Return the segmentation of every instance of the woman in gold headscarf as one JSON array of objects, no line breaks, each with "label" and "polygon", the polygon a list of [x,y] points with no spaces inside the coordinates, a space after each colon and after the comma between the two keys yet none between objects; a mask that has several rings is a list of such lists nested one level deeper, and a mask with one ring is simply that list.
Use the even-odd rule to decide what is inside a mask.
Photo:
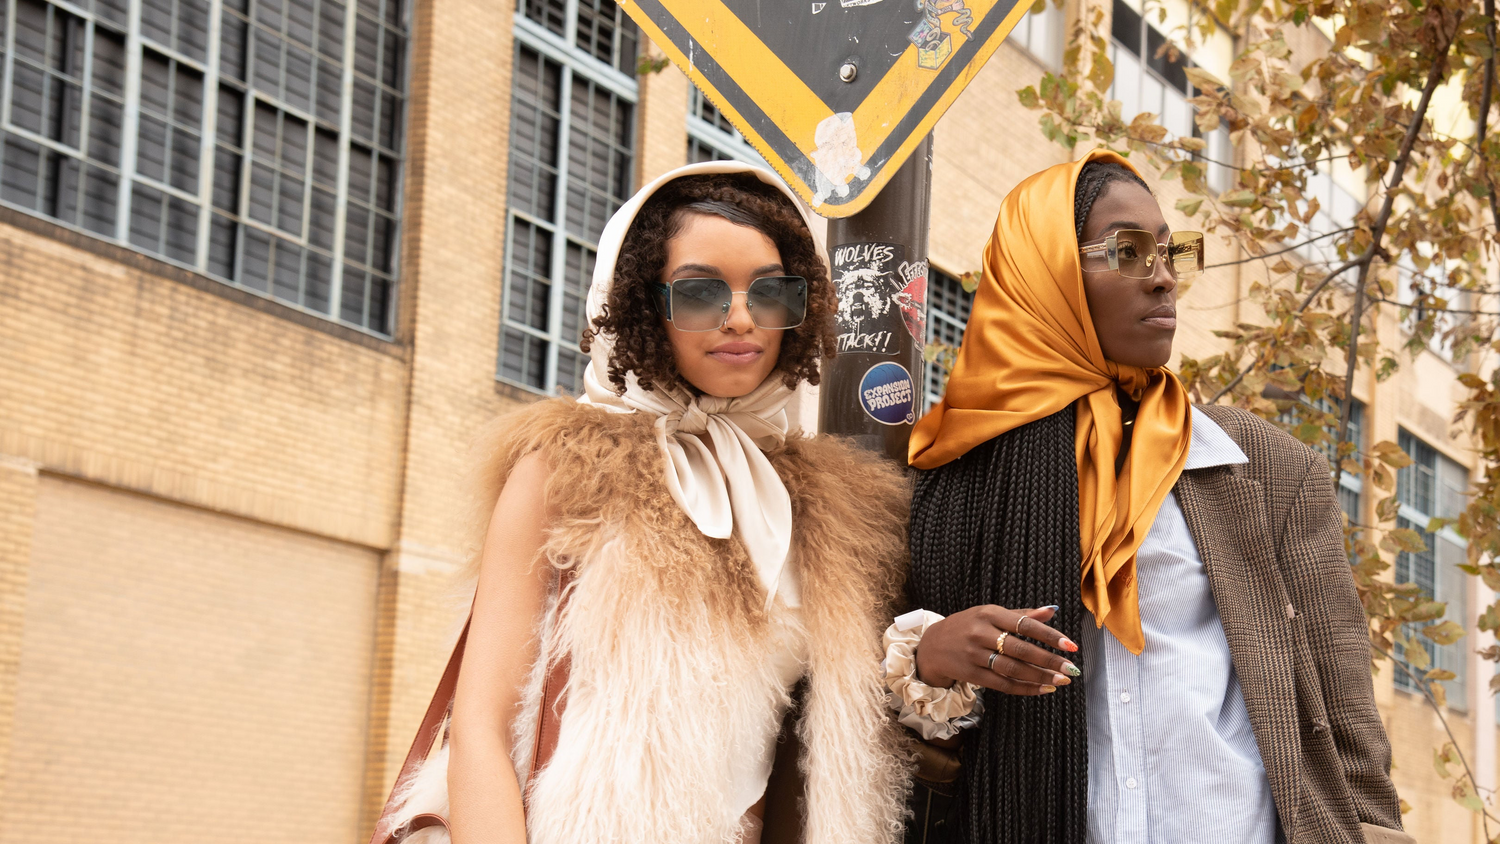
[{"label": "woman in gold headscarf", "polygon": [[[1344,842],[1405,840],[1389,775],[1390,747],[1373,700],[1366,626],[1345,554],[1339,512],[1326,460],[1277,428],[1237,408],[1195,405],[1168,365],[1177,319],[1178,282],[1203,268],[1203,235],[1171,230],[1147,185],[1121,156],[1097,151],[1024,180],[1005,200],[984,257],[984,275],[944,400],[916,425],[909,455],[918,472],[912,511],[910,592],[925,612],[905,697],[982,686],[974,727],[963,730],[964,785],[952,821],[959,841],[996,842]],[[904,712],[901,720],[931,737],[945,733]],[[943,707],[927,707],[928,720],[938,722]]]}]

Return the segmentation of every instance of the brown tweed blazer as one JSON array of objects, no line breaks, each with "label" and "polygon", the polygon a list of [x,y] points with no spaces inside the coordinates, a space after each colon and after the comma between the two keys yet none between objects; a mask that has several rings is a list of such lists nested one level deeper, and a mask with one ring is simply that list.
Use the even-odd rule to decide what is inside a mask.
[{"label": "brown tweed blazer", "polygon": [[1344,550],[1341,521],[1327,459],[1273,425],[1236,407],[1206,406],[1200,408],[1236,442],[1250,462],[1183,472],[1174,490],[1204,564],[1223,625],[1286,840],[1291,844],[1339,844],[1391,840],[1381,834],[1401,828],[1397,796],[1389,776],[1392,751],[1373,698],[1367,626]]}]

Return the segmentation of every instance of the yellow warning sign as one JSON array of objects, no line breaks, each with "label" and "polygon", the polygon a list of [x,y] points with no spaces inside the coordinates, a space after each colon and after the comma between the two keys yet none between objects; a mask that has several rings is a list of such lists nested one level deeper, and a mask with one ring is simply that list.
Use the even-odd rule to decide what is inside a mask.
[{"label": "yellow warning sign", "polygon": [[623,8],[729,119],[804,200],[825,217],[844,217],[863,209],[901,165],[1032,5],[1012,0],[618,0]]}]

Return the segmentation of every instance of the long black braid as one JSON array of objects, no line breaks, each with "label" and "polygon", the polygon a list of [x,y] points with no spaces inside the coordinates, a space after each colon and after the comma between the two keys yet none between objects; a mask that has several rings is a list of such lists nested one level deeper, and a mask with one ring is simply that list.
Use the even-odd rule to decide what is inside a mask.
[{"label": "long black braid", "polygon": [[[1078,642],[1087,616],[1081,600],[1081,557],[1073,407],[990,439],[947,465],[917,473],[910,528],[911,564],[910,591],[918,606],[946,615],[989,603],[1016,609],[1058,604],[1061,609],[1050,624]],[[965,735],[963,788],[956,841],[977,844],[1084,844],[1086,838],[1088,765],[1085,684],[1089,669],[1078,654],[1069,654],[1085,675],[1053,694],[1030,697],[984,691],[985,714],[979,726]],[[1091,206],[1111,182],[1144,183],[1131,170],[1117,164],[1098,162],[1084,166],[1075,189],[1075,235],[1080,237]]]}]

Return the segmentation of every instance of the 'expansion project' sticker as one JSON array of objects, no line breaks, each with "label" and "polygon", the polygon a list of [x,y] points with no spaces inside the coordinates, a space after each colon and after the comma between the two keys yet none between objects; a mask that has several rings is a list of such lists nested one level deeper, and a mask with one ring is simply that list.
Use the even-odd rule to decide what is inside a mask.
[{"label": "'expansion project' sticker", "polygon": [[859,391],[860,404],[866,413],[880,423],[887,425],[909,424],[915,422],[914,405],[915,390],[912,379],[908,371],[901,365],[893,362],[881,362],[871,367],[861,379]]}]

